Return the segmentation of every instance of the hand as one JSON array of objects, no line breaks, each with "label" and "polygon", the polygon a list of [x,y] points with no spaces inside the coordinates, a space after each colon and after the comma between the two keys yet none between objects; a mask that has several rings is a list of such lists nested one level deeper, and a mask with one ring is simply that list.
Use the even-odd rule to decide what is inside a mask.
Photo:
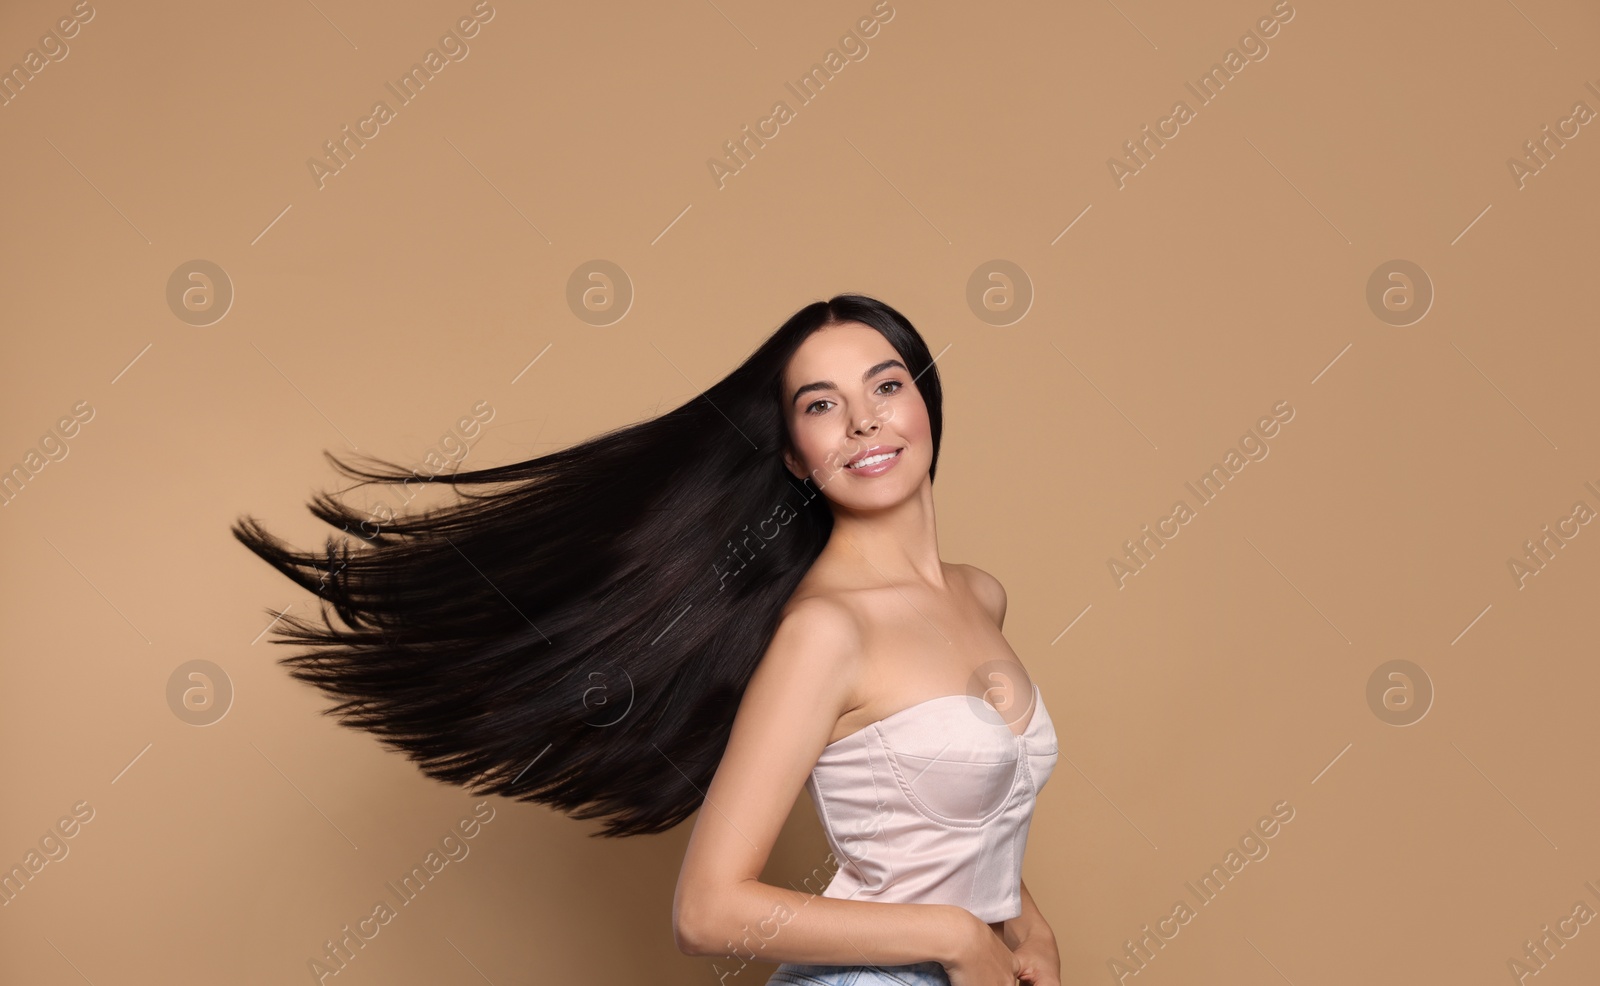
[{"label": "hand", "polygon": [[[942,963],[952,986],[1015,986],[1018,977],[1023,971],[1023,962],[988,925],[969,912],[963,910],[962,929],[951,957]],[[1058,980],[1050,986],[1060,986]]]},{"label": "hand", "polygon": [[1025,936],[1013,951],[1020,964],[1019,977],[1031,986],[1061,986],[1059,953],[1053,936],[1041,933]]}]

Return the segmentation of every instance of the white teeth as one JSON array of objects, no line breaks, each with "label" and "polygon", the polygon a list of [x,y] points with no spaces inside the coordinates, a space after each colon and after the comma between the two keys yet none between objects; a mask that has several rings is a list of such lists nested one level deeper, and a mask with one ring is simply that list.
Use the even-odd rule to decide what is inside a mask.
[{"label": "white teeth", "polygon": [[872,465],[894,457],[899,452],[892,452],[870,456],[852,464],[850,468],[860,468]]}]

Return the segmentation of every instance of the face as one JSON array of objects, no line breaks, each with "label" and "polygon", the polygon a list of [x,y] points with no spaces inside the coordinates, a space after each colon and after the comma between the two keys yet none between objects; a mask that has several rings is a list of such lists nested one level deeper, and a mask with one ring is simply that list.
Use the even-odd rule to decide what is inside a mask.
[{"label": "face", "polygon": [[[932,461],[932,440],[927,408],[901,355],[882,334],[868,326],[854,322],[824,327],[811,334],[801,345],[787,366],[782,391],[793,450],[784,452],[785,465],[796,478],[809,477],[828,499],[848,508],[873,509],[892,505],[915,493],[927,477]],[[887,452],[893,456],[874,464],[860,461]]]}]

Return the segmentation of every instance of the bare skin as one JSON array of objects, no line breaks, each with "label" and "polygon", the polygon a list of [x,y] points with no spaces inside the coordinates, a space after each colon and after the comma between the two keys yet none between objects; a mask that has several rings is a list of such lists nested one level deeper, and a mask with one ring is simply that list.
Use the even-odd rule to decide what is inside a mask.
[{"label": "bare skin", "polygon": [[[941,563],[942,586],[914,583],[884,585],[880,578],[863,584],[860,560],[830,558],[826,549],[795,591],[790,607],[810,598],[824,597],[847,609],[859,626],[862,638],[860,675],[852,692],[852,707],[838,718],[827,742],[834,742],[894,713],[935,697],[972,692],[972,671],[990,662],[1005,661],[1015,665],[1009,679],[1017,684],[1016,693],[997,706],[1014,732],[1021,733],[1029,723],[1032,682],[1000,631],[1005,591],[991,575],[971,565]],[[1003,921],[988,925],[997,936],[1004,933]]]},{"label": "bare skin", "polygon": [[[899,965],[934,959],[943,963],[953,986],[1014,986],[1018,976],[1039,986],[1059,986],[1059,962],[1052,933],[1024,884],[1022,917],[986,924],[961,907],[827,898],[759,882],[760,873],[813,765],[826,745],[905,708],[938,696],[973,693],[972,673],[989,662],[1006,662],[1009,694],[986,694],[1018,733],[1031,721],[1032,682],[1002,634],[1006,594],[997,579],[970,565],[945,563],[938,552],[929,469],[933,450],[927,410],[907,368],[884,336],[868,327],[852,323],[821,329],[806,340],[791,362],[784,381],[791,444],[784,461],[796,478],[809,476],[827,498],[836,521],[829,541],[784,608],[779,627],[744,692],[728,744],[694,825],[674,901],[674,928],[681,951],[717,956],[747,947],[770,963]],[[875,476],[842,467],[876,447],[900,450],[894,467]]]}]

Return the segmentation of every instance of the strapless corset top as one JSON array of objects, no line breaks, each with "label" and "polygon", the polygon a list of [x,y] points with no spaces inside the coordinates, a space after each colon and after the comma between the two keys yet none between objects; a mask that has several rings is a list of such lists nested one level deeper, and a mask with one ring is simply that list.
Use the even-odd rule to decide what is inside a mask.
[{"label": "strapless corset top", "polygon": [[1036,796],[1058,760],[1057,736],[1036,683],[1024,730],[1016,732],[999,711],[979,697],[962,694],[936,697],[898,711],[826,746],[805,782],[839,866],[822,896],[901,903],[944,903],[962,906],[987,923],[1021,916],[1021,866]]}]

